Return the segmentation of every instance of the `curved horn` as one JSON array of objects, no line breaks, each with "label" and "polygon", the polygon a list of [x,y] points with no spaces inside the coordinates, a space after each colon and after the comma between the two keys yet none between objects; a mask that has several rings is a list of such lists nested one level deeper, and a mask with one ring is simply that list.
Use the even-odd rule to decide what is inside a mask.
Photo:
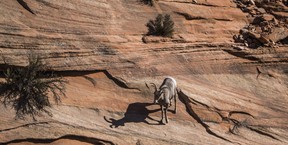
[{"label": "curved horn", "polygon": [[155,83],[149,83],[154,86],[155,92],[157,91],[157,87]]}]

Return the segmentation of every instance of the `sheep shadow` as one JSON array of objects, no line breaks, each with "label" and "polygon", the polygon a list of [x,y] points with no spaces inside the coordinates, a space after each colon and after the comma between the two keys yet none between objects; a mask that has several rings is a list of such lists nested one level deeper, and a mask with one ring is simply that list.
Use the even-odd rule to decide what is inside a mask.
[{"label": "sheep shadow", "polygon": [[[132,123],[130,122],[138,123],[142,122],[151,125],[157,125],[161,124],[159,120],[156,120],[150,117],[149,114],[152,113],[159,111],[161,110],[159,109],[149,110],[147,107],[155,104],[151,103],[140,103],[139,102],[130,104],[129,105],[125,113],[123,118],[117,120],[112,118],[107,119],[104,115],[105,122],[106,121],[109,123],[111,123],[110,127],[113,128],[113,127],[116,128],[120,126],[125,126],[125,123]],[[156,123],[151,123],[151,121],[158,122]],[[149,122],[148,120],[149,118]]]}]

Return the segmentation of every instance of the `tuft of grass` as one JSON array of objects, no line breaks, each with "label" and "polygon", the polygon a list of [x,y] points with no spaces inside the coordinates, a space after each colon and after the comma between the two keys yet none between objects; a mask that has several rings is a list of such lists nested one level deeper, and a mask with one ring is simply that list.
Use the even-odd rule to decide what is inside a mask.
[{"label": "tuft of grass", "polygon": [[166,15],[159,14],[155,19],[156,20],[150,20],[146,25],[147,28],[148,26],[148,31],[147,35],[161,36],[164,37],[171,37],[173,36],[174,28],[174,23],[170,15],[166,14]]},{"label": "tuft of grass", "polygon": [[11,106],[16,112],[16,118],[23,119],[26,115],[30,115],[35,121],[37,115],[40,115],[40,112],[44,112],[51,116],[53,115],[47,110],[47,107],[51,107],[51,104],[49,100],[49,94],[53,94],[52,95],[54,99],[57,104],[61,101],[61,96],[65,96],[65,86],[68,82],[61,77],[57,77],[53,72],[44,71],[48,68],[40,61],[39,57],[30,56],[28,65],[24,67],[10,67],[4,72],[5,76],[5,81],[0,83],[0,102],[6,106],[4,107]]}]

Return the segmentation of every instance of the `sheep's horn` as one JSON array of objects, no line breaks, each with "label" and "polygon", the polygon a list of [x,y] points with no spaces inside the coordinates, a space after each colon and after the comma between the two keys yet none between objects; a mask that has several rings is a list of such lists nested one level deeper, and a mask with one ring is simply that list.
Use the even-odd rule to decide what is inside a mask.
[{"label": "sheep's horn", "polygon": [[150,89],[149,85],[145,82],[146,87],[150,90]]},{"label": "sheep's horn", "polygon": [[154,86],[155,92],[157,91],[157,87],[155,83],[149,83]]}]

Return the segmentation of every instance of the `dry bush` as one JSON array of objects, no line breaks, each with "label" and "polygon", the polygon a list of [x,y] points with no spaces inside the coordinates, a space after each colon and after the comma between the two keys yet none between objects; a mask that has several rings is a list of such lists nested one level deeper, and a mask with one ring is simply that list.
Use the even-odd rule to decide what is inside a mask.
[{"label": "dry bush", "polygon": [[7,108],[7,105],[11,106],[16,112],[16,118],[23,119],[25,115],[29,115],[35,120],[35,116],[39,115],[40,112],[44,112],[51,116],[52,114],[46,108],[51,106],[48,95],[50,91],[52,95],[56,103],[57,103],[61,100],[60,96],[65,96],[65,84],[68,82],[61,77],[57,77],[53,72],[44,71],[48,68],[42,63],[38,57],[30,56],[28,65],[24,67],[10,67],[4,72],[5,76],[5,82],[0,82],[0,100]]},{"label": "dry bush", "polygon": [[174,28],[174,23],[170,15],[167,14],[163,16],[164,15],[160,14],[154,19],[156,20],[151,20],[145,25],[148,27],[148,31],[147,35],[161,36],[166,37],[171,37],[173,36]]}]

